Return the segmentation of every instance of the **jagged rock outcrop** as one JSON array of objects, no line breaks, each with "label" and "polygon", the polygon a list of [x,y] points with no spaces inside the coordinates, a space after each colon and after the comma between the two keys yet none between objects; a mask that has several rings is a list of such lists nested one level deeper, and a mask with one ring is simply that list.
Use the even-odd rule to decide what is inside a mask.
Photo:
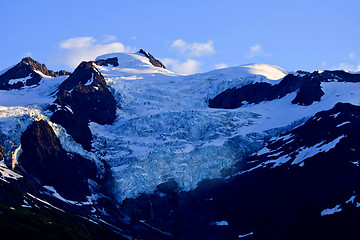
[{"label": "jagged rock outcrop", "polygon": [[66,129],[71,136],[87,150],[90,150],[91,146],[91,133],[88,127],[88,122],[91,121],[101,124],[109,124],[113,123],[116,117],[116,102],[113,96],[109,90],[103,76],[96,68],[93,62],[82,62],[69,77],[59,87],[57,93],[58,98],[55,100],[55,104],[51,108],[54,112],[54,113],[50,120],[59,124],[66,128]]},{"label": "jagged rock outcrop", "polygon": [[149,59],[150,62],[153,66],[162,68],[166,69],[165,65],[161,63],[158,59],[154,58],[151,54],[147,52],[142,49],[141,50],[140,48],[139,53],[142,54]]},{"label": "jagged rock outcrop", "polygon": [[114,58],[109,58],[105,60],[102,59],[94,62],[96,65],[101,66],[107,66],[111,65],[115,67],[118,66],[119,66],[118,59],[117,57],[112,57]]},{"label": "jagged rock outcrop", "polygon": [[32,175],[40,181],[42,185],[53,186],[64,198],[72,200],[85,201],[87,196],[91,195],[89,188],[88,179],[95,179],[97,172],[96,165],[91,161],[76,154],[69,154],[63,149],[59,140],[51,128],[46,121],[42,120],[33,122],[26,130],[21,137],[22,154],[20,155],[19,164],[27,173]]},{"label": "jagged rock outcrop", "polygon": [[310,105],[315,101],[320,101],[321,97],[324,93],[320,88],[321,78],[315,78],[313,74],[303,76],[290,74],[284,77],[279,84],[273,85],[262,82],[258,82],[237,88],[228,89],[218,95],[213,99],[209,99],[209,107],[216,108],[234,109],[242,106],[247,103],[254,103],[256,104],[265,101],[269,101],[281,98],[290,93],[298,91],[297,95],[292,102],[293,104],[306,105]]},{"label": "jagged rock outcrop", "polygon": [[5,159],[4,149],[2,145],[0,145],[0,161],[6,160]]},{"label": "jagged rock outcrop", "polygon": [[20,63],[8,70],[0,76],[0,89],[4,90],[13,89],[17,89],[22,87],[27,86],[35,85],[39,83],[42,77],[36,70],[50,77],[54,77],[66,75],[70,75],[69,72],[63,70],[56,72],[47,69],[45,65],[38,62],[29,57],[27,57],[22,59]]},{"label": "jagged rock outcrop", "polygon": [[228,89],[218,95],[214,98],[209,100],[209,107],[216,108],[234,109],[242,106],[246,103],[259,103],[265,101],[270,101],[276,99],[281,98],[290,93],[297,91],[297,94],[292,103],[306,106],[311,105],[314,101],[319,101],[324,94],[320,85],[323,82],[329,82],[333,81],[342,82],[360,82],[360,74],[353,74],[342,71],[325,71],[321,72],[317,71],[310,73],[300,71],[296,74],[289,74],[285,76],[279,84],[273,85],[261,82],[243,86],[239,88]]}]

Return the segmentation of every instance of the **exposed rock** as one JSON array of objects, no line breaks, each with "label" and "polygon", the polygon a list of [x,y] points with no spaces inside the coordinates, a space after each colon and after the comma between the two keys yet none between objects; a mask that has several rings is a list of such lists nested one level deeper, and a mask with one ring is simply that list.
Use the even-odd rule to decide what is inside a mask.
[{"label": "exposed rock", "polygon": [[155,58],[149,53],[147,52],[142,49],[140,49],[139,53],[142,54],[150,60],[150,62],[153,66],[162,68],[166,69],[165,65],[163,65],[160,61]]},{"label": "exposed rock", "polygon": [[5,160],[5,156],[4,149],[2,145],[0,145],[0,161],[4,161]]},{"label": "exposed rock", "polygon": [[97,171],[96,165],[91,161],[76,154],[69,154],[63,149],[59,140],[49,125],[44,120],[33,122],[21,136],[21,145],[23,151],[19,159],[19,165],[28,173],[38,179],[42,185],[52,186],[58,191],[60,195],[67,199],[74,200],[84,201],[86,196],[90,195],[90,192],[88,184],[88,179],[91,178],[95,179]]},{"label": "exposed rock", "polygon": [[109,58],[105,60],[101,60],[103,59],[94,62],[96,65],[101,66],[107,66],[111,65],[115,67],[118,66],[119,66],[118,59],[117,57],[112,57],[114,58]]},{"label": "exposed rock", "polygon": [[35,70],[39,71],[48,76],[52,77],[56,77],[66,75],[70,75],[71,73],[64,70],[62,70],[55,72],[51,70],[48,70],[45,64],[41,64],[33,59],[29,57],[25,57],[27,58],[23,58],[20,64],[25,64],[31,66],[32,69]]},{"label": "exposed rock", "polygon": [[89,150],[87,151],[91,150],[91,145],[92,135],[90,130],[88,126],[88,120],[83,118],[77,114],[77,115],[74,114],[69,111],[65,108],[66,109],[60,109],[54,112],[51,118],[51,121],[56,123],[59,124],[64,127],[69,135],[71,135],[74,140],[82,145],[84,149]]},{"label": "exposed rock", "polygon": [[[216,108],[234,109],[242,106],[246,103],[254,103],[256,104],[265,101],[269,101],[281,98],[290,93],[298,91],[297,95],[292,102],[293,104],[306,105],[311,105],[314,101],[319,101],[324,94],[320,86],[320,83],[328,80],[329,74],[327,71],[324,75],[315,72],[311,74],[307,74],[303,73],[298,75],[289,74],[282,79],[280,83],[273,85],[261,82],[259,83],[254,83],[237,88],[228,89],[218,95],[213,99],[209,99],[209,107]],[[357,76],[346,79],[354,81],[359,78]]]},{"label": "exposed rock", "polygon": [[[69,75],[69,72],[63,70],[56,72],[47,69],[45,65],[38,62],[29,57],[21,59],[21,62],[16,65],[12,68],[8,70],[0,76],[0,89],[6,90],[13,89],[18,89],[25,86],[30,86],[38,84],[42,78],[41,75],[34,71],[39,71],[45,75],[52,77],[55,77],[65,75]],[[14,80],[19,79],[19,81],[12,83],[8,82],[13,79]]]},{"label": "exposed rock", "polygon": [[167,194],[175,192],[178,189],[178,185],[176,181],[172,180],[165,182],[158,185],[157,188],[159,191]]},{"label": "exposed rock", "polygon": [[93,62],[82,62],[69,77],[59,87],[57,93],[58,98],[55,101],[56,107],[51,107],[56,111],[51,118],[52,121],[65,127],[70,135],[87,150],[90,150],[92,136],[89,128],[88,127],[88,122],[91,121],[101,124],[112,124],[116,117],[116,102],[113,96],[109,90],[103,76],[96,68]]}]

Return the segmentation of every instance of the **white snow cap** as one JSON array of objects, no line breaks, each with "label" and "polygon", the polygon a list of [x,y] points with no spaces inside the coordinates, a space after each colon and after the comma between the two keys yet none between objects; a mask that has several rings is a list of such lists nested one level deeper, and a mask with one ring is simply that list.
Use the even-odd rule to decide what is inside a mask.
[{"label": "white snow cap", "polygon": [[118,61],[120,67],[124,67],[129,66],[127,67],[142,66],[152,66],[152,65],[147,57],[146,58],[143,54],[137,53],[126,53],[123,52],[119,53],[112,53],[99,56],[95,59],[95,61],[100,60],[105,60],[111,58],[117,57]]}]

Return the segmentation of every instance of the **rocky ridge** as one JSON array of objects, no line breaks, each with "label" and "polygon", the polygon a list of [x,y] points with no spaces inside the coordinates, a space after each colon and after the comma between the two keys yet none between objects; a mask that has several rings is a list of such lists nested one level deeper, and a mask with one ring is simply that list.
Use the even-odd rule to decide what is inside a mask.
[{"label": "rocky ridge", "polygon": [[71,73],[64,70],[59,71],[55,72],[51,70],[48,70],[45,64],[41,64],[29,57],[27,57],[22,59],[19,63],[5,72],[0,76],[0,89],[4,90],[17,89],[21,88],[25,86],[31,86],[39,84],[39,83],[42,78],[41,74],[51,77],[55,77],[67,75],[70,75]]}]

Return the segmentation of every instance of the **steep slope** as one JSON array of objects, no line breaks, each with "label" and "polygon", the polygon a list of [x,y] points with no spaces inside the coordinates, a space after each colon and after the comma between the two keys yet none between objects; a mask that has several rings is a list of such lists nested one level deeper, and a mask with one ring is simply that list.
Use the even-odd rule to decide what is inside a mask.
[{"label": "steep slope", "polygon": [[81,201],[86,201],[86,197],[91,195],[88,183],[89,179],[96,180],[97,170],[95,163],[76,154],[69,155],[62,147],[60,142],[50,126],[43,120],[33,122],[21,136],[21,141],[22,151],[18,163],[26,172],[32,175],[40,181],[42,185],[52,186],[58,191],[60,195],[67,199]]},{"label": "steep slope", "polygon": [[29,57],[27,57],[22,59],[20,63],[9,69],[0,75],[0,89],[4,90],[13,89],[17,89],[21,88],[25,86],[29,86],[38,85],[43,76],[44,75],[50,77],[55,77],[67,75],[71,74],[68,72],[63,70],[56,72],[47,69],[47,67],[43,64],[41,64]]},{"label": "steep slope", "polygon": [[162,64],[158,59],[154,58],[151,54],[147,52],[142,49],[141,50],[140,48],[139,53],[142,54],[149,59],[150,62],[153,66],[162,68],[166,69],[165,65]]},{"label": "steep slope", "polygon": [[114,122],[116,110],[116,103],[108,88],[103,76],[96,68],[93,62],[82,62],[75,70],[59,87],[56,93],[57,97],[55,104],[50,108],[54,113],[51,118],[52,121],[63,126],[74,139],[76,141],[82,145],[85,150],[90,150],[92,137],[88,124],[91,121],[101,124],[110,124]]},{"label": "steep slope", "polygon": [[331,71],[319,72],[317,71],[312,73],[299,73],[287,75],[280,83],[273,85],[266,83],[256,83],[229,89],[221,93],[214,98],[209,100],[209,107],[216,108],[234,109],[242,106],[248,103],[254,103],[256,104],[265,101],[269,101],[281,98],[290,93],[297,91],[296,97],[293,99],[292,103],[306,106],[320,100],[324,93],[320,86],[321,82],[360,82],[360,74],[350,74],[343,71]]}]

